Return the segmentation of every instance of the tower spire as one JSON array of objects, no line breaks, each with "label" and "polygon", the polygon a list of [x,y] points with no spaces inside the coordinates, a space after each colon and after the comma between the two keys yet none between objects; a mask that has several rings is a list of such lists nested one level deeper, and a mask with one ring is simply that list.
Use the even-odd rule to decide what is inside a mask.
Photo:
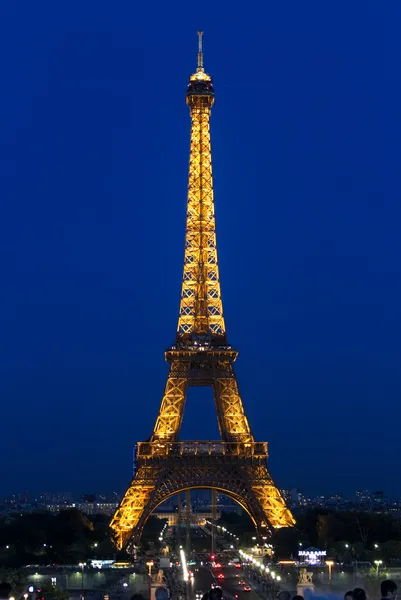
[{"label": "tower spire", "polygon": [[203,31],[199,31],[197,32],[198,36],[198,60],[197,71],[203,71]]},{"label": "tower spire", "polygon": [[203,70],[202,32],[198,32],[199,39],[198,56],[198,67],[196,73],[191,76],[186,95],[186,102],[190,109],[191,125],[190,158],[188,184],[186,234],[182,288],[177,334],[177,341],[185,344],[198,343],[199,339],[206,339],[218,345],[226,343],[226,336],[221,295],[216,240],[210,133],[210,114],[214,99],[214,92],[211,77]]}]

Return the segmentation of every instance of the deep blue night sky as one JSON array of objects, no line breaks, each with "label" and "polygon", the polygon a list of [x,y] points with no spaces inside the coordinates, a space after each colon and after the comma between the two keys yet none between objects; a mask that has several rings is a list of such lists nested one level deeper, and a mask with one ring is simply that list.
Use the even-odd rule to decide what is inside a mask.
[{"label": "deep blue night sky", "polygon": [[[205,68],[214,78],[216,101],[212,115],[212,139],[220,269],[229,341],[240,349],[237,372],[248,418],[258,440],[269,440],[273,475],[280,487],[300,487],[309,493],[349,492],[362,487],[401,495],[399,426],[401,415],[401,251],[400,247],[401,149],[401,5],[396,2],[252,2],[236,4],[228,0],[205,4],[182,2],[42,2],[3,0],[0,9],[0,169],[1,205],[0,388],[2,424],[0,474],[3,493],[21,490],[124,490],[130,479],[133,444],[150,436],[168,372],[162,352],[174,340],[182,269],[190,119],[185,100],[186,83],[196,64],[196,29],[205,29]],[[182,437],[214,439],[218,432],[210,390],[190,390]]]}]

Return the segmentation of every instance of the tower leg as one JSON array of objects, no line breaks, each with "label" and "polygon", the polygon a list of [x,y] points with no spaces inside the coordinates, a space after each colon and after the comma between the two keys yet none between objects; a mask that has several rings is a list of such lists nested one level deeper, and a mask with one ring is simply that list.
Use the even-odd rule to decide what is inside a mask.
[{"label": "tower leg", "polygon": [[223,439],[230,440],[240,440],[243,442],[253,442],[254,440],[244,410],[233,367],[231,363],[226,363],[221,366],[214,383],[214,396],[217,415],[220,429]]},{"label": "tower leg", "polygon": [[188,383],[187,376],[189,364],[183,364],[177,361],[171,364],[164,394],[152,437],[153,441],[158,440],[175,440],[180,430],[183,416]]}]

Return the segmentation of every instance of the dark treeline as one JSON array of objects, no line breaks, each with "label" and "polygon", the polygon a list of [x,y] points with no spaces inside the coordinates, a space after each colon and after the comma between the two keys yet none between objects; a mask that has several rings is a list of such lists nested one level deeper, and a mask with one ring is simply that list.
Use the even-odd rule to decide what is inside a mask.
[{"label": "dark treeline", "polygon": [[[295,528],[285,528],[274,531],[270,541],[273,545],[276,558],[287,558],[296,556],[301,546],[305,548],[312,546],[326,550],[328,555],[343,562],[351,562],[355,560],[374,560],[378,558],[388,561],[401,557],[401,522],[388,515],[372,513],[340,512],[316,510],[310,510],[305,514],[298,517]],[[253,545],[255,533],[251,520],[247,515],[239,515],[235,513],[223,513],[220,521],[230,531],[240,538],[240,542],[244,545]]]},{"label": "dark treeline", "polygon": [[[28,513],[5,518],[0,521],[0,567],[17,568],[30,564],[47,565],[56,565],[77,564],[93,558],[127,560],[127,552],[117,552],[111,540],[109,526],[110,518],[104,515],[94,515],[89,517],[76,509],[67,509],[56,515],[46,512]],[[143,549],[159,546],[158,538],[165,521],[151,517],[145,527],[142,542]]]},{"label": "dark treeline", "polygon": [[0,565],[8,567],[18,567],[29,564],[45,565],[50,564],[76,564],[93,557],[108,558],[114,555],[115,551],[110,539],[108,526],[109,518],[102,515],[97,515],[90,518],[74,508],[53,515],[47,512],[24,514],[5,519],[0,522]]},{"label": "dark treeline", "polygon": [[[110,538],[109,517],[102,515],[87,516],[76,509],[69,509],[54,515],[45,512],[18,515],[0,521],[0,567],[16,568],[29,564],[76,564],[92,558],[106,558],[127,559],[126,552],[117,553]],[[295,557],[301,547],[315,546],[326,550],[328,555],[343,562],[355,560],[374,560],[378,558],[388,561],[401,556],[401,523],[390,516],[381,514],[312,510],[298,517],[296,527],[276,530],[270,539],[277,558]],[[250,546],[255,543],[255,530],[248,514],[223,513],[219,523],[224,526],[239,539],[239,545]],[[146,524],[142,541],[142,550],[159,547],[158,537],[165,521],[151,517]]]}]

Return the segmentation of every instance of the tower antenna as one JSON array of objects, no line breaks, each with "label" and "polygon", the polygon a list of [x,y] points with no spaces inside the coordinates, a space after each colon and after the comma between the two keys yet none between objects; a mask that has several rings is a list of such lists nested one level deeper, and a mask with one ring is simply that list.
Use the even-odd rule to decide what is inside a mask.
[{"label": "tower antenna", "polygon": [[203,38],[203,31],[199,31],[197,32],[198,36],[198,72],[199,70],[203,71],[203,44],[202,46]]}]

